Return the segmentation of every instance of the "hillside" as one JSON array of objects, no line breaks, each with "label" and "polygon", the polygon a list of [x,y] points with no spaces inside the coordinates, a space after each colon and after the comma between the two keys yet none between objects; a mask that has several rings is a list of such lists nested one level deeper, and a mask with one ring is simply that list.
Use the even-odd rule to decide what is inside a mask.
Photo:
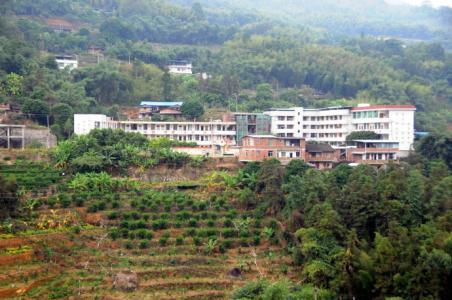
[{"label": "hillside", "polygon": [[[3,16],[0,27],[1,40],[0,71],[3,88],[0,92],[1,101],[10,103],[20,108],[22,113],[35,114],[34,120],[41,123],[45,121],[36,116],[50,114],[55,133],[61,138],[68,136],[72,126],[68,117],[73,112],[106,112],[117,116],[118,106],[135,105],[142,100],[180,99],[198,101],[208,109],[213,109],[237,106],[239,110],[259,111],[273,107],[301,106],[316,107],[363,102],[380,103],[415,104],[418,109],[416,129],[420,131],[444,132],[451,127],[451,56],[439,43],[408,43],[393,38],[377,39],[371,35],[385,35],[383,31],[373,33],[370,31],[359,37],[334,23],[319,25],[285,16],[290,12],[295,16],[320,20],[352,20],[351,29],[366,22],[382,22],[394,33],[399,22],[410,30],[426,26],[432,30],[450,32],[437,14],[448,12],[426,8],[403,9],[375,1],[358,4],[349,2],[311,4],[301,1],[267,1],[257,9],[252,9],[253,1],[244,1],[237,10],[238,2],[212,2],[199,4],[188,1],[90,1],[86,0],[50,2],[46,0],[34,1],[6,1],[0,5]],[[166,76],[163,69],[170,60],[187,60],[193,63],[195,72],[206,72],[213,77],[208,80]],[[81,68],[69,74],[57,71],[50,56],[61,53],[76,54],[81,58]],[[359,14],[363,8],[376,6]],[[268,15],[269,10],[281,16]],[[58,25],[67,29],[60,33]],[[330,31],[337,28],[341,33]]]}]

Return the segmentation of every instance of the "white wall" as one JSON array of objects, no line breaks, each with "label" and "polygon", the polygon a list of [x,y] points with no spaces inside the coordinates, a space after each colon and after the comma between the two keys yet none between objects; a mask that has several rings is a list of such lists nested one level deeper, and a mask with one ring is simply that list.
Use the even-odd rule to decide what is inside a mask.
[{"label": "white wall", "polygon": [[108,119],[106,115],[98,114],[74,114],[74,133],[78,135],[84,135],[89,133],[92,129],[99,128],[103,128],[103,126],[107,121]]}]

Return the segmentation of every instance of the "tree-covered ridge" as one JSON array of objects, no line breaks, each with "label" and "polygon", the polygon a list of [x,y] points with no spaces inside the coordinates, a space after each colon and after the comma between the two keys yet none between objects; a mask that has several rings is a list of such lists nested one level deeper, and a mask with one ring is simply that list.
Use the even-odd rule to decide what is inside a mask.
[{"label": "tree-covered ridge", "polygon": [[[4,6],[18,15],[2,18],[0,26],[0,71],[2,82],[1,99],[23,107],[22,112],[35,115],[34,120],[45,122],[36,115],[53,114],[53,106],[57,106],[51,123],[56,124],[54,132],[63,138],[71,132],[71,124],[65,117],[72,112],[109,112],[117,117],[118,108],[114,107],[109,111],[104,107],[115,105],[135,105],[142,100],[196,100],[207,108],[234,108],[251,111],[260,111],[273,107],[296,106],[316,107],[336,105],[352,105],[360,102],[410,104],[417,105],[416,130],[445,132],[451,124],[451,55],[439,44],[417,44],[407,45],[395,39],[381,40],[366,37],[356,38],[342,38],[340,44],[315,43],[329,37],[271,21],[256,15],[242,18],[226,9],[211,10],[195,3],[186,8],[160,1],[77,1],[59,3],[67,12],[53,11],[45,1],[41,0],[32,3],[8,1]],[[82,68],[67,75],[57,71],[50,55],[60,53],[87,55],[90,46],[100,47],[107,62],[98,64],[84,63]],[[167,76],[162,70],[171,59],[192,61],[195,72],[206,72],[214,77],[207,80]],[[48,17],[65,19],[74,23],[75,31],[56,33],[43,21]],[[215,35],[203,31],[214,28]],[[218,15],[222,21],[215,23]]]}]

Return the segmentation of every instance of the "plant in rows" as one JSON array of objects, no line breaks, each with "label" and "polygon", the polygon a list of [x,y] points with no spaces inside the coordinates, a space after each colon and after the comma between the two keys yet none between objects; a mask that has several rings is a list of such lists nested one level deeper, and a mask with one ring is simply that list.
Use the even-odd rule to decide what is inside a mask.
[{"label": "plant in rows", "polygon": [[264,227],[264,230],[263,228],[262,233],[266,240],[270,241],[275,235],[275,230],[270,227]]},{"label": "plant in rows", "polygon": [[169,237],[161,236],[159,239],[159,245],[163,247],[164,246],[167,244],[168,238]]},{"label": "plant in rows", "polygon": [[211,220],[208,220],[206,224],[207,224],[208,227],[214,227],[215,225],[215,221]]},{"label": "plant in rows", "polygon": [[233,227],[233,223],[231,219],[227,218],[227,220],[226,218],[223,224],[223,228],[224,227],[230,228]]},{"label": "plant in rows", "polygon": [[132,242],[128,241],[126,243],[125,241],[124,247],[127,249],[133,249],[133,245]]},{"label": "plant in rows", "polygon": [[224,241],[223,239],[222,246],[224,246],[225,249],[228,249],[232,248],[233,244],[233,242],[231,240],[227,239],[225,239]]},{"label": "plant in rows", "polygon": [[149,247],[149,242],[145,240],[143,240],[139,242],[139,248],[141,249],[145,249]]},{"label": "plant in rows", "polygon": [[209,239],[204,245],[205,250],[206,254],[211,255],[214,251],[217,245],[217,240],[211,239]]},{"label": "plant in rows", "polygon": [[121,234],[119,230],[116,228],[111,228],[109,232],[109,237],[113,240],[115,240],[119,238]]},{"label": "plant in rows", "polygon": [[253,244],[254,246],[258,246],[260,244],[261,240],[261,239],[260,235],[254,235],[253,238]]},{"label": "plant in rows", "polygon": [[195,246],[200,246],[202,242],[202,240],[198,237],[194,236],[192,237],[193,243]]},{"label": "plant in rows", "polygon": [[232,229],[228,228],[224,229],[223,228],[222,235],[225,238],[231,238],[236,236],[236,231]]},{"label": "plant in rows", "polygon": [[177,237],[176,238],[176,245],[182,245],[184,241],[184,237],[180,236],[179,236]]},{"label": "plant in rows", "polygon": [[116,209],[120,207],[120,205],[119,201],[115,201],[117,200],[113,201],[111,204],[111,208],[113,209]]},{"label": "plant in rows", "polygon": [[147,230],[143,229],[139,229],[136,233],[136,234],[138,237],[138,238],[142,239],[146,238]]},{"label": "plant in rows", "polygon": [[110,212],[107,217],[109,218],[107,219],[114,220],[118,218],[118,212],[114,211],[112,212]]},{"label": "plant in rows", "polygon": [[197,220],[193,218],[188,221],[188,226],[191,227],[197,227],[198,225]]}]

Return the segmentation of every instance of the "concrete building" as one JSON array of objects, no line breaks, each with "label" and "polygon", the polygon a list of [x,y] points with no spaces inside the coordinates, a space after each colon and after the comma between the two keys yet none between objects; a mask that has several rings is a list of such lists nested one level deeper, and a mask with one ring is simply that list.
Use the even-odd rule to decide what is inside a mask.
[{"label": "concrete building", "polygon": [[243,162],[260,161],[267,159],[275,158],[281,161],[282,164],[286,164],[292,160],[297,159],[305,159],[305,140],[301,138],[296,138],[278,137],[271,135],[251,135],[243,137],[242,144],[239,151],[239,160]]},{"label": "concrete building", "polygon": [[193,73],[192,68],[193,68],[192,64],[186,61],[170,61],[167,67],[169,72],[169,73],[179,75],[192,75]]},{"label": "concrete building", "polygon": [[381,165],[386,164],[390,162],[398,162],[399,157],[400,153],[399,148],[399,142],[394,141],[382,140],[356,140],[352,142],[355,145],[347,148],[347,161],[354,163],[361,164],[361,163],[373,165]]},{"label": "concrete building", "polygon": [[236,126],[235,122],[224,122],[219,120],[206,122],[179,121],[163,122],[139,120],[119,121],[115,121],[104,115],[90,115],[76,114],[74,117],[74,133],[79,135],[82,134],[88,134],[92,129],[99,128],[104,128],[121,129],[127,132],[135,132],[143,134],[150,138],[166,137],[173,140],[191,142],[195,142],[201,146],[209,146],[224,147],[236,145]]},{"label": "concrete building", "polygon": [[2,124],[0,124],[0,148],[4,148],[8,149],[15,148],[19,148],[24,149],[25,145],[25,125]]},{"label": "concrete building", "polygon": [[313,144],[307,143],[305,153],[306,153],[305,157],[305,161],[313,165],[318,169],[330,169],[338,163],[339,163],[339,156],[337,152],[331,145],[327,144]]},{"label": "concrete building", "polygon": [[57,64],[59,69],[62,70],[68,68],[70,72],[71,71],[78,68],[78,57],[75,55],[56,55],[55,58],[55,60]]},{"label": "concrete building", "polygon": [[279,137],[302,137],[309,141],[313,141],[327,143],[335,147],[341,147],[346,146],[346,138],[350,133],[360,131],[373,131],[381,136],[382,140],[392,140],[400,143],[400,149],[403,155],[407,154],[409,150],[412,150],[414,139],[414,120],[415,106],[407,105],[375,105],[361,104],[356,107],[333,107],[317,109],[305,109],[301,107],[297,107],[285,109],[274,109],[263,113],[272,117],[272,132]]}]

